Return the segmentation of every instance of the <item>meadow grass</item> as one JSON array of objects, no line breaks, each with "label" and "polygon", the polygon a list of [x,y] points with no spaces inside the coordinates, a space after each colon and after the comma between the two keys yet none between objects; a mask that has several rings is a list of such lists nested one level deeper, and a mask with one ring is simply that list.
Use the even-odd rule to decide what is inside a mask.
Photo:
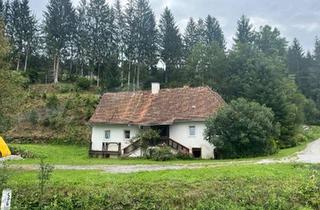
[{"label": "meadow grass", "polygon": [[[58,170],[54,171],[46,189],[45,198],[45,206],[49,209],[174,209],[303,209],[316,209],[320,207],[318,182],[313,181],[313,165],[299,164],[281,164],[259,165],[250,164],[246,165],[233,165],[187,170],[144,172],[125,174],[112,174],[99,171],[64,171]],[[39,193],[36,171],[15,171],[11,171],[9,185],[14,191],[13,204],[16,209],[37,209]]]}]

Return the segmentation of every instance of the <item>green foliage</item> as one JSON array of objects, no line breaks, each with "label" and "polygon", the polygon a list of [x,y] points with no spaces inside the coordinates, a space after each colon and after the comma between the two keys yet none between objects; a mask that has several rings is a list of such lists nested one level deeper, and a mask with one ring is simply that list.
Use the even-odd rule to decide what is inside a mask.
[{"label": "green foliage", "polygon": [[[272,164],[270,165],[238,165],[192,170],[178,170],[150,172],[143,172],[132,174],[105,174],[101,177],[101,172],[91,171],[55,171],[51,184],[48,184],[44,198],[44,207],[48,209],[88,209],[97,210],[102,208],[109,209],[143,209],[148,210],[155,209],[256,209],[277,209],[281,210],[294,209],[319,209],[320,205],[319,184],[319,167],[308,165]],[[33,209],[38,208],[38,192],[34,183],[35,172],[15,172],[12,178],[11,185],[15,193],[12,205],[16,209]],[[23,180],[23,186],[19,183]]]},{"label": "green foliage", "polygon": [[59,105],[59,100],[57,96],[55,94],[51,94],[51,95],[46,96],[46,107],[52,109],[57,109]]},{"label": "green foliage", "polygon": [[160,135],[159,132],[153,129],[148,129],[144,130],[138,134],[137,135],[135,138],[140,141],[140,147],[144,150],[145,150],[150,146],[154,146],[158,145],[160,139]]},{"label": "green foliage", "polygon": [[274,115],[271,109],[254,102],[249,102],[242,98],[232,101],[224,107],[214,116],[207,120],[205,134],[208,141],[216,146],[217,153],[220,158],[236,158],[274,154],[277,150],[277,145],[275,141],[279,134],[278,127],[274,120]]},{"label": "green foliage", "polygon": [[7,187],[7,185],[9,178],[9,174],[8,165],[6,161],[2,161],[1,163],[0,161],[0,192]]},{"label": "green foliage", "polygon": [[38,158],[41,156],[35,154],[31,151],[25,148],[18,146],[12,146],[10,145],[9,147],[12,154],[14,155],[18,155],[22,157],[23,158],[28,158],[26,159],[32,158],[30,159]]},{"label": "green foliage", "polygon": [[45,190],[46,185],[50,179],[50,177],[53,171],[54,167],[44,162],[44,159],[41,159],[39,170],[38,178],[39,182],[39,208],[42,209],[43,209],[44,196]]},{"label": "green foliage", "polygon": [[224,74],[227,68],[227,59],[223,49],[215,42],[211,42],[210,45],[198,44],[193,48],[189,57],[187,58],[183,77],[180,76],[180,80],[181,80],[183,84],[189,84],[193,86],[198,86],[206,84],[212,87],[216,90],[220,92],[223,87],[224,83]]},{"label": "green foliage", "polygon": [[301,125],[303,121],[302,112],[303,114],[303,102],[304,100],[299,93],[294,82],[285,76],[286,67],[284,62],[279,56],[269,55],[262,53],[251,45],[238,43],[229,56],[229,67],[226,73],[226,78],[222,92],[227,100],[234,99],[241,97],[263,104],[272,109],[275,115],[275,120],[280,123],[281,128],[279,143],[281,147],[287,147],[294,146],[295,142],[292,141],[292,137],[297,133],[299,125]]},{"label": "green foliage", "polygon": [[81,90],[87,90],[89,89],[91,85],[91,81],[88,79],[84,77],[79,77],[76,82],[77,89],[78,88]]},{"label": "green foliage", "polygon": [[37,124],[39,120],[39,116],[37,111],[33,109],[29,114],[28,112],[28,117],[27,115],[29,121],[33,124],[31,125],[35,125]]},{"label": "green foliage", "polygon": [[176,157],[175,156],[172,152],[170,147],[166,146],[158,146],[156,147],[151,147],[147,149],[146,154],[145,156],[149,159],[151,159],[157,161],[165,161],[172,160]]},{"label": "green foliage", "polygon": [[12,121],[13,121],[15,116],[22,110],[23,106],[22,107],[25,97],[25,92],[23,88],[23,81],[24,81],[23,77],[15,72],[3,70],[0,69],[0,132],[8,130],[11,126]]}]

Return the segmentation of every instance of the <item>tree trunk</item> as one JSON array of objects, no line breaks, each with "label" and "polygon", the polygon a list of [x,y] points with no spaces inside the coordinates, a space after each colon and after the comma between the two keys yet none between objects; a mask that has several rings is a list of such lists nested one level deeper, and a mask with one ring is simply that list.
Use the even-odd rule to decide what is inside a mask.
[{"label": "tree trunk", "polygon": [[121,83],[121,88],[123,88],[124,83],[123,85],[124,76],[123,67],[121,67],[121,76],[120,74],[121,79],[120,77]]},{"label": "tree trunk", "polygon": [[17,63],[16,70],[17,71],[19,71],[20,67],[20,56],[21,58],[20,53],[18,53]]},{"label": "tree trunk", "polygon": [[127,83],[128,87],[128,91],[130,89],[130,85],[131,75],[131,62],[129,59],[129,63],[128,74],[128,78],[127,82],[128,84]]},{"label": "tree trunk", "polygon": [[97,81],[97,87],[100,87],[100,62],[98,65]]},{"label": "tree trunk", "polygon": [[54,77],[54,83],[57,84],[58,82],[59,71],[60,59],[58,54],[56,57],[56,67]]},{"label": "tree trunk", "polygon": [[[56,66],[56,55],[54,55],[53,62],[53,70],[52,74],[53,78],[55,78]],[[49,73],[50,75],[50,72]]]},{"label": "tree trunk", "polygon": [[27,50],[26,52],[24,66],[24,72],[28,71],[27,70],[28,61],[28,57],[29,55]]},{"label": "tree trunk", "polygon": [[133,79],[132,83],[133,87],[133,91],[136,91],[136,78],[137,66],[135,65],[132,77]]},{"label": "tree trunk", "polygon": [[140,66],[138,63],[137,72],[137,90],[141,89],[140,88]]},{"label": "tree trunk", "polygon": [[81,62],[81,70],[80,71],[82,72],[80,73],[83,78],[84,75],[83,62]]}]

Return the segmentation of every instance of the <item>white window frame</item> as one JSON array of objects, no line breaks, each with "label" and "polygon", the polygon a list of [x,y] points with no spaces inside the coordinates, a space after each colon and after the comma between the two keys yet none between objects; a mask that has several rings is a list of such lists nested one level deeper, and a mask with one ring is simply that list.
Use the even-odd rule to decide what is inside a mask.
[{"label": "white window frame", "polygon": [[[195,137],[196,135],[196,126],[194,125],[190,125],[188,128],[189,136],[191,137]],[[192,129],[191,131],[192,127],[194,129],[193,132],[192,134]]]},{"label": "white window frame", "polygon": [[[126,139],[130,139],[131,137],[131,130],[124,130],[124,138]],[[129,138],[126,137],[126,132],[129,132]]]},{"label": "white window frame", "polygon": [[[105,135],[105,139],[110,139],[111,137],[111,130],[105,130],[104,137]],[[107,136],[107,131],[109,134],[108,138]]]}]

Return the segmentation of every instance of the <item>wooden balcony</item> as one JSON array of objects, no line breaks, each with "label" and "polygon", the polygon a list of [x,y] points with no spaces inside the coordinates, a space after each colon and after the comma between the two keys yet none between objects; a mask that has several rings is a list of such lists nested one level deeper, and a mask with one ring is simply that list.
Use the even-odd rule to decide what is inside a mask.
[{"label": "wooden balcony", "polygon": [[[89,157],[100,157],[107,158],[111,156],[121,156],[121,143],[117,142],[103,142],[102,145],[102,150],[93,150],[92,147],[92,142],[90,142],[89,151]],[[117,146],[117,150],[110,150],[111,146],[113,146],[115,145]]]}]

